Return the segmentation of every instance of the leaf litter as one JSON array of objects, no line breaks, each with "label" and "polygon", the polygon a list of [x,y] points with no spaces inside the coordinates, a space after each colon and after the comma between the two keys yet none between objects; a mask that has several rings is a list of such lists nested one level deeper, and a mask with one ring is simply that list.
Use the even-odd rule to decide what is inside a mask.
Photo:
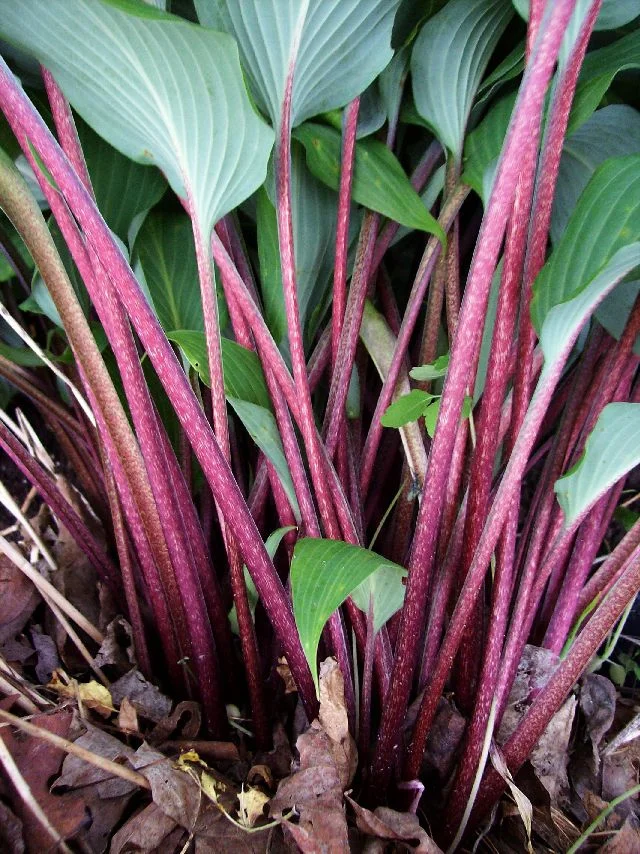
[{"label": "leaf litter", "polygon": [[[55,579],[57,588],[97,627],[103,642],[91,644],[94,670],[108,673],[110,681],[103,685],[43,608],[41,595],[11,561],[0,562],[5,595],[0,598],[0,707],[33,714],[32,723],[80,747],[82,759],[39,737],[2,724],[0,734],[34,797],[61,838],[86,851],[99,852],[251,852],[379,852],[404,851],[437,854],[440,850],[427,831],[424,816],[380,806],[371,811],[362,805],[356,744],[349,732],[342,677],[333,658],[320,664],[320,716],[308,725],[298,703],[294,721],[285,713],[273,729],[273,749],[252,754],[241,730],[230,742],[210,741],[203,732],[200,705],[190,700],[174,702],[138,670],[129,626],[84,564],[82,585],[67,583],[64,571]],[[590,673],[554,717],[524,769],[513,780],[478,851],[564,851],[609,804],[637,783],[640,764],[640,716],[634,704],[622,704],[613,684],[604,676]],[[491,756],[499,764],[499,747],[521,720],[533,698],[557,666],[557,656],[527,646]],[[422,769],[444,792],[454,772],[466,720],[447,697],[442,698]],[[52,842],[9,785],[0,788],[0,849],[12,853],[48,851]],[[591,835],[585,849],[621,854],[640,849],[637,795],[621,801]],[[45,512],[35,520],[58,561],[78,568],[80,557],[65,538],[58,544]],[[102,758],[130,770],[143,786],[94,764]],[[287,691],[288,666],[283,658],[277,666]],[[40,561],[38,572],[52,574]]]}]

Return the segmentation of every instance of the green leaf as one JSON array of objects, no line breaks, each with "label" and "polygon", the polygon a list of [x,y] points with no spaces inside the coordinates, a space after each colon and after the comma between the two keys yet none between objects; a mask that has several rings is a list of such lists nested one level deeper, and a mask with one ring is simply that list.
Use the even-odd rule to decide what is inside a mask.
[{"label": "green leaf", "polygon": [[[603,0],[602,6],[595,25],[595,31],[601,31],[615,29],[621,27],[635,19],[639,14],[637,0]],[[529,0],[513,0],[513,4],[523,19],[528,21],[529,7]],[[579,0],[577,7],[582,10],[590,4],[591,0]]]},{"label": "green leaf", "polygon": [[557,243],[568,221],[580,195],[597,167],[609,158],[634,154],[640,151],[640,113],[628,105],[611,105],[597,111],[574,133],[565,141],[557,183],[550,231],[553,244]]},{"label": "green leaf", "polygon": [[381,417],[381,424],[385,427],[399,428],[408,423],[415,421],[423,415],[426,409],[434,398],[434,395],[418,389],[414,389],[391,404],[389,406]]},{"label": "green leaf", "polygon": [[159,321],[165,330],[181,330],[204,331],[197,263],[191,222],[186,214],[158,211],[152,212],[147,216],[138,233],[134,247],[135,256],[142,268],[147,286]]},{"label": "green leaf", "polygon": [[640,67],[640,28],[607,46],[588,53],[582,66],[568,124],[568,134],[573,133],[597,108],[616,75],[623,70]]},{"label": "green leaf", "polygon": [[122,154],[97,134],[81,119],[77,117],[76,122],[81,143],[99,210],[110,228],[123,242],[127,242],[130,225],[137,215],[148,210],[159,201],[166,189],[167,183],[160,172],[137,163]]},{"label": "green leaf", "polygon": [[[226,396],[240,399],[264,408],[270,411],[271,403],[260,361],[256,353],[226,338],[221,338],[225,392]],[[203,332],[188,330],[177,330],[166,333],[169,339],[179,344],[191,366],[195,369],[205,385],[210,386],[205,336]]]},{"label": "green leaf", "polygon": [[418,4],[413,0],[401,0],[394,22],[392,36],[392,47],[396,50],[414,39],[420,26],[427,20],[439,11],[448,0],[424,0]]},{"label": "green leaf", "polygon": [[388,564],[381,566],[351,592],[351,597],[358,608],[367,614],[369,609],[369,603],[373,600],[373,626],[376,634],[403,605],[406,587],[404,586],[408,572],[400,566]]},{"label": "green leaf", "polygon": [[10,346],[0,339],[0,356],[17,365],[25,367],[40,367],[44,364],[42,360],[34,351],[27,347],[18,347]]},{"label": "green leaf", "polygon": [[[595,312],[595,317],[611,336],[617,340],[621,338],[628,319],[637,297],[640,292],[640,280],[625,281],[618,285],[600,304]],[[640,355],[639,335],[634,348],[635,355]]]},{"label": "green leaf", "polygon": [[484,79],[477,92],[477,99],[474,103],[472,114],[472,120],[496,94],[505,84],[517,77],[523,72],[525,64],[525,45],[523,40],[510,53],[494,70],[491,74]]},{"label": "green leaf", "polygon": [[425,427],[430,438],[434,438],[440,406],[440,399],[436,399],[424,412]]},{"label": "green leaf", "polygon": [[626,532],[630,531],[633,526],[637,523],[640,518],[640,513],[631,509],[631,508],[623,506],[618,506],[614,512],[614,519],[620,524],[621,524]]},{"label": "green leaf", "polygon": [[165,14],[142,2],[87,0],[53,4],[46,0],[32,0],[27,4],[17,4],[11,0],[0,0],[0,35],[35,56],[52,73],[73,106],[94,130],[122,153],[138,162],[159,165],[175,192],[190,205],[206,235],[218,219],[241,203],[264,181],[268,157],[273,143],[273,134],[251,107],[244,85],[236,45],[227,34],[216,33]]},{"label": "green leaf", "polygon": [[273,465],[293,510],[296,520],[300,521],[300,512],[293,483],[286,460],[275,418],[271,411],[254,403],[227,395],[227,399],[240,419],[252,439]]},{"label": "green leaf", "polygon": [[417,110],[429,124],[444,147],[450,151],[456,161],[461,158],[467,121],[476,92],[495,47],[513,15],[513,10],[509,0],[451,0],[442,10],[424,25],[415,43],[411,60],[413,92]]},{"label": "green leaf", "polygon": [[554,490],[564,513],[564,522],[567,527],[577,520],[620,479],[640,462],[640,403],[613,403],[604,407],[591,434],[587,440],[583,456],[573,469],[555,483]]},{"label": "green leaf", "polygon": [[[31,270],[33,267],[33,261],[30,254],[22,240],[11,224],[3,217],[0,220],[0,225],[7,235],[11,247],[15,250],[27,269]],[[0,282],[4,282],[9,280],[15,276],[14,269],[5,258],[4,254],[0,254]]]},{"label": "green leaf", "polygon": [[[265,548],[271,559],[273,559],[280,544],[285,535],[291,531],[296,530],[295,526],[280,527],[270,534],[265,543]],[[259,600],[259,595],[251,576],[246,566],[243,566],[244,578],[247,591],[247,595],[250,611],[253,618],[255,618],[255,609]],[[239,630],[235,605],[233,605],[229,613],[229,618],[232,631],[239,636]]]},{"label": "green leaf", "polygon": [[447,372],[449,363],[449,353],[440,356],[432,363],[412,368],[409,375],[414,379],[420,381],[429,381],[440,378],[445,376]]},{"label": "green leaf", "polygon": [[[363,581],[383,566],[389,566],[400,572],[404,572],[401,567],[368,550],[339,541],[305,538],[298,541],[294,549],[290,577],[294,614],[302,645],[317,686],[317,668],[316,659],[318,643],[324,626],[329,618]],[[374,614],[376,605],[374,600]]]},{"label": "green leaf", "polygon": [[[333,273],[337,203],[337,196],[315,177],[307,167],[303,147],[293,142],[291,164],[292,208],[297,285],[300,316],[308,341],[314,337],[319,319],[314,313],[320,307],[322,315],[327,302],[327,290]],[[258,241],[260,246],[261,272],[266,274],[262,284],[262,292],[268,324],[277,334],[276,340],[281,343],[287,329],[281,278],[279,245],[277,241],[277,224],[273,197],[270,201],[260,192],[258,202]],[[268,181],[266,187],[269,193],[272,182]]]},{"label": "green leaf", "polygon": [[540,345],[545,359],[543,374],[549,370],[563,351],[564,342],[576,336],[603,298],[626,276],[640,264],[640,241],[620,248],[596,276],[572,298],[567,301],[553,306],[544,318],[540,335]]},{"label": "green leaf", "polygon": [[517,95],[512,93],[499,100],[491,109],[481,123],[468,136],[465,143],[462,181],[472,187],[486,204],[487,200],[484,177],[487,170],[497,159],[500,155]]},{"label": "green leaf", "polygon": [[[360,204],[406,226],[436,234],[444,244],[445,235],[438,223],[431,215],[412,186],[400,163],[387,146],[377,140],[367,139],[356,143],[355,164],[351,197]],[[339,187],[341,152],[341,135],[332,128],[314,123],[306,123],[295,130],[294,136],[304,145],[309,168],[316,177],[336,191]]]},{"label": "green leaf", "polygon": [[365,90],[393,57],[390,42],[394,16],[399,0],[294,0],[284,3],[279,0],[220,0],[214,4],[207,0],[194,0],[201,23],[229,33],[237,39],[244,69],[257,104],[275,126],[279,127],[286,80],[290,69],[294,68],[291,119],[292,127],[311,117],[343,106]]},{"label": "green leaf", "polygon": [[581,196],[559,243],[536,280],[530,314],[538,332],[551,307],[572,299],[604,268],[620,248],[640,239],[640,155],[610,159],[597,168]]}]

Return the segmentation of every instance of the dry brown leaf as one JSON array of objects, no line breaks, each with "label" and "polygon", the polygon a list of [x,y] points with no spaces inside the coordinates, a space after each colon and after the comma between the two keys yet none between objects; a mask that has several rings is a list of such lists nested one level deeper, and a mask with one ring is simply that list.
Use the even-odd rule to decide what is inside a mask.
[{"label": "dry brown leaf", "polygon": [[[53,789],[74,789],[95,785],[98,797],[106,799],[120,797],[136,791],[134,784],[119,777],[113,777],[108,772],[72,755],[67,755],[62,766],[62,773],[53,785]],[[135,758],[135,752],[116,738],[88,723],[83,721],[83,727],[86,731],[75,740],[76,745],[114,762],[126,757],[132,765]]]},{"label": "dry brown leaf", "polygon": [[139,733],[139,729],[137,713],[135,708],[128,698],[124,697],[120,705],[118,716],[118,728],[122,731],[128,734],[135,734]]},{"label": "dry brown leaf", "polygon": [[599,848],[599,854],[635,854],[640,851],[640,830],[629,816],[624,823],[604,845]]},{"label": "dry brown leaf", "polygon": [[36,676],[40,685],[46,685],[51,679],[54,671],[60,668],[61,664],[58,654],[57,648],[52,638],[48,635],[42,632],[39,626],[32,626],[30,633],[31,639],[37,654],[36,671]]},{"label": "dry brown leaf", "polygon": [[[76,793],[58,795],[50,793],[48,781],[58,773],[65,754],[62,750],[41,739],[21,733],[14,734],[9,727],[3,727],[0,732],[15,762],[37,801],[46,814],[50,822],[64,839],[68,839],[77,834],[86,821],[85,805],[81,796]],[[38,822],[33,822],[30,812],[17,797],[12,803],[16,815],[22,820],[27,851],[37,852],[49,850],[51,839]],[[68,737],[73,717],[70,712],[58,711],[52,714],[42,714],[31,717],[32,723],[64,738]]]},{"label": "dry brown leaf", "polygon": [[0,554],[0,643],[13,639],[22,629],[41,600],[40,596],[34,586],[19,569],[4,554]]},{"label": "dry brown leaf", "polygon": [[533,694],[543,687],[557,668],[559,661],[559,657],[549,650],[526,644],[517,670],[517,674],[511,690],[496,740],[499,744],[503,744],[516,729],[530,704]]},{"label": "dry brown leaf", "polygon": [[23,826],[22,822],[13,812],[9,807],[0,800],[0,849],[7,854],[24,854],[25,850],[25,843],[23,833]]},{"label": "dry brown leaf", "polygon": [[442,696],[439,701],[435,719],[428,738],[423,761],[426,768],[436,770],[441,780],[446,780],[450,775],[456,760],[457,751],[466,726],[466,722],[463,716],[458,712],[453,703]]},{"label": "dry brown leaf", "polygon": [[119,705],[124,697],[128,698],[135,707],[139,715],[155,722],[161,721],[170,714],[172,703],[170,699],[161,693],[159,689],[146,680],[139,670],[133,669],[110,685],[111,695],[115,704]]},{"label": "dry brown leaf", "polygon": [[268,765],[264,764],[256,764],[251,767],[247,775],[247,781],[250,785],[260,781],[265,784],[267,788],[272,789],[275,784],[272,772]]},{"label": "dry brown leaf", "polygon": [[150,784],[154,803],[168,816],[190,832],[194,827],[203,798],[200,786],[191,776],[178,769],[172,762],[143,742],[136,752],[133,762],[135,768],[146,777]]},{"label": "dry brown leaf", "polygon": [[552,805],[556,806],[559,800],[568,790],[567,766],[569,755],[569,745],[574,717],[577,703],[575,697],[570,696],[552,718],[531,754],[530,761],[538,778],[550,795]]},{"label": "dry brown leaf", "polygon": [[[638,767],[640,767],[640,743],[637,739],[611,753],[607,752],[603,754],[601,771],[602,781],[601,795],[606,801],[610,801],[637,785],[638,781]],[[621,815],[640,812],[640,808],[637,798],[629,798],[621,803],[617,808],[617,812]]]},{"label": "dry brown leaf", "polygon": [[247,827],[251,828],[255,826],[260,819],[264,817],[264,808],[269,803],[270,797],[259,789],[252,787],[244,788],[244,786],[238,796],[240,823]]},{"label": "dry brown leaf", "polygon": [[110,848],[110,854],[120,854],[125,851],[149,852],[159,847],[170,833],[176,828],[177,823],[163,812],[156,804],[152,803],[139,812],[130,819],[114,834]]},{"label": "dry brown leaf", "polygon": [[217,807],[208,802],[204,804],[194,831],[195,854],[222,854],[222,852],[233,852],[233,854],[264,854],[268,851],[273,851],[269,844],[273,834],[273,828],[249,832],[240,828],[228,820]]},{"label": "dry brown leaf", "polygon": [[278,664],[276,668],[276,671],[283,681],[285,686],[285,694],[293,693],[297,693],[297,687],[292,675],[286,658],[283,656],[278,659]]},{"label": "dry brown leaf", "polygon": [[120,673],[125,673],[137,664],[135,656],[131,626],[120,614],[109,622],[105,630],[105,637],[94,659],[94,664],[101,669],[106,665],[116,667]]},{"label": "dry brown leaf", "polygon": [[580,707],[586,722],[587,731],[591,740],[596,771],[599,766],[599,747],[603,737],[609,730],[613,722],[616,709],[617,696],[615,687],[610,680],[600,674],[588,674],[582,680],[579,697]]},{"label": "dry brown leaf", "polygon": [[406,848],[419,854],[442,854],[441,850],[420,825],[418,817],[411,813],[403,813],[384,807],[377,807],[373,812],[360,806],[350,796],[344,795],[355,811],[357,827],[367,835],[383,839],[400,841],[405,843]]},{"label": "dry brown leaf", "polygon": [[147,740],[150,744],[158,745],[169,739],[179,727],[181,739],[195,739],[200,731],[201,723],[201,712],[199,704],[193,701],[183,701],[178,703],[174,710],[159,721],[148,736]]}]

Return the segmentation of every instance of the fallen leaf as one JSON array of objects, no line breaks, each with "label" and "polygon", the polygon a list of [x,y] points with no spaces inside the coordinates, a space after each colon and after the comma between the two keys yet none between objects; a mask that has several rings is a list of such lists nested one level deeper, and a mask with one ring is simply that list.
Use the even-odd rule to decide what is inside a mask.
[{"label": "fallen leaf", "polygon": [[156,804],[151,803],[131,818],[114,834],[110,848],[110,854],[120,854],[125,851],[149,852],[160,847],[167,837],[176,827],[177,823],[163,812]]},{"label": "fallen leaf", "polygon": [[[99,797],[107,799],[124,796],[138,790],[134,784],[119,777],[113,777],[110,773],[75,756],[68,754],[64,760],[60,777],[53,784],[53,790],[74,789],[95,785]],[[92,753],[114,761],[127,758],[132,765],[136,755],[131,748],[109,734],[88,723],[83,721],[85,732],[75,739],[76,744]]]},{"label": "fallen leaf", "polygon": [[[49,779],[57,775],[65,755],[61,749],[42,739],[20,733],[13,733],[10,727],[2,727],[0,733],[26,782],[51,823],[64,839],[74,837],[86,822],[87,816],[83,799],[76,793],[52,794],[49,789]],[[33,817],[21,798],[17,796],[11,800],[13,809],[23,823],[23,832],[27,850],[35,852],[48,851],[51,844],[50,837]],[[51,714],[39,714],[31,718],[32,723],[64,738],[68,738],[73,718],[72,712],[57,711]]]},{"label": "fallen leaf", "polygon": [[0,800],[0,849],[7,854],[24,854],[25,850],[25,843],[23,835],[23,823],[13,812],[9,807]]},{"label": "fallen leaf", "polygon": [[436,771],[442,781],[447,780],[452,772],[456,759],[458,750],[466,725],[464,717],[460,714],[451,701],[441,697],[439,701],[433,725],[430,731],[426,746],[423,762],[425,769],[432,769]]},{"label": "fallen leaf", "polygon": [[297,691],[297,687],[292,675],[286,658],[283,656],[278,659],[278,664],[276,667],[276,671],[283,681],[285,686],[285,694],[296,693]]},{"label": "fallen leaf", "polygon": [[572,727],[577,703],[575,697],[570,696],[550,721],[533,750],[529,759],[539,780],[548,792],[551,798],[551,803],[555,806],[568,789],[567,768]]},{"label": "fallen leaf", "polygon": [[262,831],[254,829],[250,832],[241,828],[234,824],[225,817],[220,810],[211,803],[205,803],[194,829],[195,854],[222,854],[222,852],[233,852],[233,854],[264,854],[275,851],[270,844],[275,828],[268,828]]},{"label": "fallen leaf", "polygon": [[133,761],[134,767],[150,782],[153,801],[164,813],[187,830],[191,831],[195,824],[202,801],[202,794],[198,783],[190,776],[177,768],[171,761],[144,743],[137,750]]},{"label": "fallen leaf", "polygon": [[128,698],[135,707],[139,715],[155,722],[161,721],[170,714],[172,704],[170,699],[161,693],[157,687],[146,680],[139,670],[133,669],[119,679],[111,684],[110,689],[113,700],[118,706],[124,697]]},{"label": "fallen leaf", "polygon": [[400,841],[405,843],[407,848],[419,854],[442,854],[441,850],[437,845],[420,825],[418,817],[411,813],[403,813],[384,807],[377,807],[373,812],[360,806],[350,796],[344,795],[354,810],[358,828],[367,835],[383,839]]},{"label": "fallen leaf", "polygon": [[[605,752],[602,757],[601,774],[602,783],[601,794],[606,801],[610,801],[637,785],[638,781],[638,768],[640,764],[640,742],[636,740],[626,744],[614,752]],[[623,816],[640,812],[640,806],[636,797],[625,800],[618,806],[616,811]]]},{"label": "fallen leaf", "polygon": [[503,779],[506,783],[513,798],[525,828],[527,836],[527,850],[532,853],[533,851],[531,844],[532,816],[533,811],[531,802],[521,791],[516,785],[509,769],[502,755],[493,742],[490,747],[490,755],[491,761],[496,771]]},{"label": "fallen leaf", "polygon": [[624,823],[604,845],[599,848],[599,854],[631,854],[640,851],[640,832],[637,826],[633,824],[631,818],[628,816]]},{"label": "fallen leaf", "polygon": [[252,828],[264,816],[264,809],[270,800],[269,796],[260,790],[254,787],[248,787],[246,790],[243,786],[238,796],[239,806],[240,823],[247,827]]},{"label": "fallen leaf", "polygon": [[180,727],[180,735],[182,739],[195,739],[201,728],[201,712],[199,704],[193,701],[182,701],[176,705],[175,709],[158,721],[156,725],[146,738],[150,744],[158,745],[168,740]]},{"label": "fallen leaf", "polygon": [[56,645],[50,636],[42,632],[39,626],[32,626],[30,633],[31,639],[37,654],[37,660],[35,668],[38,681],[40,685],[46,685],[50,680],[55,670],[60,668],[61,664]]},{"label": "fallen leaf", "polygon": [[524,649],[496,739],[499,744],[503,744],[516,729],[531,703],[533,695],[541,689],[555,671],[559,663],[559,657],[549,650],[527,644]]},{"label": "fallen leaf", "polygon": [[87,683],[78,683],[75,679],[68,682],[62,681],[60,671],[55,671],[47,687],[62,696],[72,699],[76,699],[84,706],[95,711],[107,719],[115,710],[112,697],[108,689],[103,685],[94,680]]},{"label": "fallen leaf", "polygon": [[118,728],[125,733],[130,734],[135,734],[139,733],[138,719],[136,709],[126,696],[124,697],[120,705],[118,716]]},{"label": "fallen leaf", "polygon": [[18,635],[41,600],[40,596],[33,584],[4,554],[0,554],[0,590],[2,594],[0,598],[0,643],[7,641]]},{"label": "fallen leaf", "polygon": [[617,696],[615,687],[610,680],[600,674],[588,674],[582,680],[579,697],[581,711],[585,719],[588,734],[592,743],[594,760],[596,764],[596,771],[599,766],[599,747],[603,737],[609,730],[614,720]]},{"label": "fallen leaf", "polygon": [[125,673],[137,664],[135,655],[131,625],[119,614],[106,627],[103,641],[94,659],[94,663],[99,669],[108,666],[116,667],[119,672]]}]

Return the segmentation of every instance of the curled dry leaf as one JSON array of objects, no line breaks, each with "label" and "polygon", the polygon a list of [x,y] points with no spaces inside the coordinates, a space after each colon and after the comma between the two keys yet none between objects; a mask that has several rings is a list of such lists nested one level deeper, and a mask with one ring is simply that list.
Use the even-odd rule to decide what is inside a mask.
[{"label": "curled dry leaf", "polygon": [[131,625],[120,615],[109,622],[106,628],[104,639],[94,659],[94,663],[97,667],[101,668],[107,665],[115,667],[123,674],[136,664]]},{"label": "curled dry leaf", "polygon": [[585,719],[587,731],[591,741],[596,770],[599,766],[599,747],[603,737],[608,731],[613,723],[616,707],[616,688],[610,680],[599,674],[588,674],[582,681],[579,698],[580,708]]},{"label": "curled dry leaf", "polygon": [[111,843],[110,854],[120,854],[125,851],[149,852],[160,848],[167,836],[176,828],[177,823],[163,812],[155,803],[151,803],[127,821],[114,835]]},{"label": "curled dry leaf", "polygon": [[245,790],[244,786],[238,796],[240,823],[249,828],[253,828],[264,815],[264,810],[270,799],[264,792],[254,787],[249,787]]},{"label": "curled dry leaf", "polygon": [[169,739],[179,727],[181,737],[186,740],[195,739],[201,728],[201,711],[198,703],[191,701],[183,701],[178,703],[173,711],[158,721],[156,725],[146,738],[150,744],[158,745]]},{"label": "curled dry leaf", "polygon": [[555,806],[568,789],[567,767],[569,755],[569,746],[573,722],[577,703],[575,697],[570,696],[563,705],[553,717],[536,745],[530,757],[530,761],[539,780],[549,793],[551,799],[551,803]]},{"label": "curled dry leaf", "polygon": [[160,753],[143,743],[136,752],[133,762],[136,769],[150,782],[153,801],[164,813],[188,831],[192,831],[197,819],[202,801],[202,794],[199,784],[189,774],[185,773]]},{"label": "curled dry leaf", "polygon": [[384,807],[378,807],[373,811],[360,807],[350,796],[344,795],[354,811],[357,825],[360,831],[369,836],[387,840],[394,840],[405,843],[406,848],[419,854],[442,854],[441,850],[420,825],[418,817],[411,813],[403,813]]},{"label": "curled dry leaf", "polygon": [[130,734],[138,734],[139,730],[138,719],[136,709],[127,697],[123,697],[118,714],[118,728],[125,733]]},{"label": "curled dry leaf", "polygon": [[506,783],[513,798],[525,828],[527,837],[527,850],[532,854],[533,850],[531,843],[532,817],[533,811],[532,805],[530,801],[516,785],[512,775],[502,755],[493,742],[490,748],[490,757],[494,768]]},{"label": "curled dry leaf", "polygon": [[516,729],[529,706],[533,697],[546,683],[557,668],[559,661],[559,657],[549,650],[526,644],[521,658],[496,740],[499,744],[503,744]]}]

